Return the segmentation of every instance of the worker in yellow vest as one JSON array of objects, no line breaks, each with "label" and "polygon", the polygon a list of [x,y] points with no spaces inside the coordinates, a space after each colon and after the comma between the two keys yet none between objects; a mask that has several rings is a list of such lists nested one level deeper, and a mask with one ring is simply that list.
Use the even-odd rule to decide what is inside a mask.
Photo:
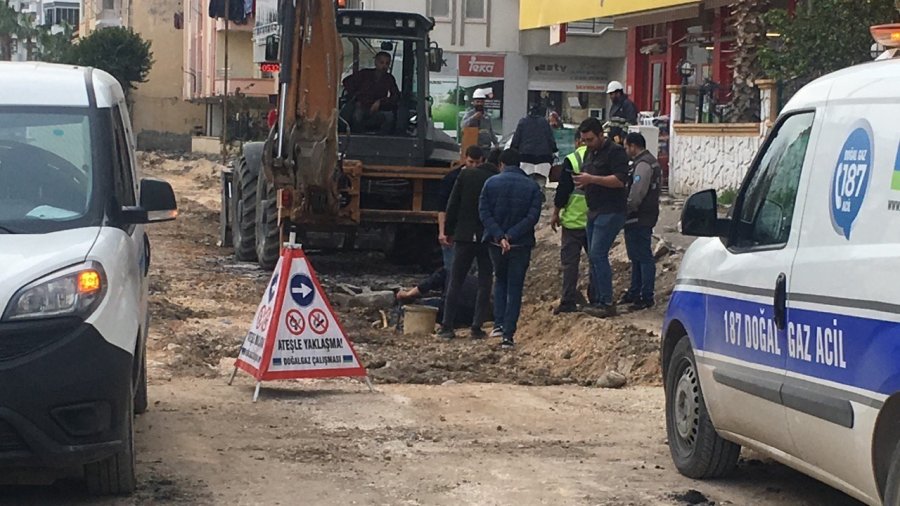
[{"label": "worker in yellow vest", "polygon": [[[562,268],[562,292],[559,306],[554,309],[554,314],[577,312],[579,297],[578,291],[579,267],[582,249],[587,253],[588,244],[586,230],[588,218],[588,208],[584,191],[575,187],[573,176],[580,173],[587,149],[580,141],[580,133],[576,130],[575,134],[576,150],[564,159],[562,172],[554,200],[554,211],[551,221],[551,226],[554,232],[562,228],[560,260]],[[589,286],[588,299],[591,303],[592,291]]]}]

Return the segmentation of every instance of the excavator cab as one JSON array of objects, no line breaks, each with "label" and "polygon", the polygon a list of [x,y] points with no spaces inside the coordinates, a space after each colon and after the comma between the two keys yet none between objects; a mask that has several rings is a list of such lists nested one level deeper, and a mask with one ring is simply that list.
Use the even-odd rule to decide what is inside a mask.
[{"label": "excavator cab", "polygon": [[429,41],[429,34],[433,27],[432,20],[418,14],[363,10],[338,10],[336,21],[343,50],[343,62],[338,106],[340,113],[339,128],[341,152],[345,158],[358,160],[371,165],[410,166],[445,166],[458,158],[458,145],[448,136],[434,129],[430,114],[429,71],[438,71],[442,62],[442,51]]}]

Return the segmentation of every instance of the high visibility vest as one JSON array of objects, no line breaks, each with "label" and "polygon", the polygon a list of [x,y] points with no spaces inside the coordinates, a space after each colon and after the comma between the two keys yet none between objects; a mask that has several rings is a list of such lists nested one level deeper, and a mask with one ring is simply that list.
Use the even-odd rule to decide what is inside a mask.
[{"label": "high visibility vest", "polygon": [[[574,230],[584,230],[587,225],[588,207],[584,191],[576,188],[570,196],[567,204],[560,214],[560,223],[564,228]],[[587,146],[582,146],[566,157],[573,169],[573,175],[578,175],[581,171],[581,167],[587,150]]]}]

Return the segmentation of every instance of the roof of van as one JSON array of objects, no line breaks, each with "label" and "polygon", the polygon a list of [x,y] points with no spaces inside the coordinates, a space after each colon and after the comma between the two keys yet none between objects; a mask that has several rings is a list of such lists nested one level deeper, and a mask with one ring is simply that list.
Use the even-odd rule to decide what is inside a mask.
[{"label": "roof of van", "polygon": [[824,76],[807,85],[795,94],[785,107],[783,112],[820,106],[826,103],[900,100],[900,59],[875,61],[846,68]]},{"label": "roof of van", "polygon": [[90,106],[89,86],[93,87],[93,97],[97,107],[108,108],[121,100],[124,96],[120,85],[114,78],[105,72],[92,68],[34,62],[0,62],[0,106],[18,105],[84,107]]}]

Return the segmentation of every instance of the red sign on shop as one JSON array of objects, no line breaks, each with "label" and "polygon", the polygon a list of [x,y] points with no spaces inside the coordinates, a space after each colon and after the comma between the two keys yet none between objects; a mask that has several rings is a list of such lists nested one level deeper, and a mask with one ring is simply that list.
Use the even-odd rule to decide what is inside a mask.
[{"label": "red sign on shop", "polygon": [[470,54],[458,54],[459,77],[482,77],[503,78],[505,57],[500,55]]}]

